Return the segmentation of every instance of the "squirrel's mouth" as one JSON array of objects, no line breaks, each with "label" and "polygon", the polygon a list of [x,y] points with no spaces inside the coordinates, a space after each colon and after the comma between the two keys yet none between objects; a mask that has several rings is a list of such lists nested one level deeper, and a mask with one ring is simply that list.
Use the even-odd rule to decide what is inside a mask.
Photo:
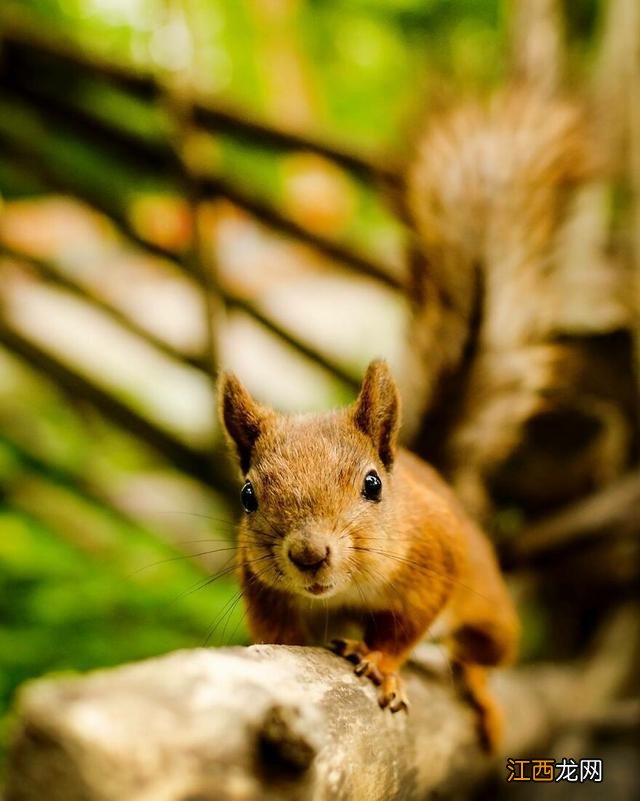
[{"label": "squirrel's mouth", "polygon": [[315,584],[308,585],[305,589],[307,592],[315,596],[319,596],[327,593],[333,588],[333,584],[329,584],[313,583]]}]

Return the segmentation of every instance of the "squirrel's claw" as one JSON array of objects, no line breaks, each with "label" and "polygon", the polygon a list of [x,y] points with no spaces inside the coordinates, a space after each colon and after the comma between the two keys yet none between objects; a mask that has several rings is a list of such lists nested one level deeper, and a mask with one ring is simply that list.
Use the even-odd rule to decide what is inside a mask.
[{"label": "squirrel's claw", "polygon": [[355,665],[355,673],[359,676],[367,676],[375,685],[381,685],[385,678],[378,665],[379,652],[375,651],[370,651],[364,642],[357,640],[338,638],[331,641],[329,645],[330,650],[351,662]]},{"label": "squirrel's claw", "polygon": [[354,673],[359,676],[364,676],[370,679],[372,683],[379,687],[378,696],[379,705],[383,709],[387,708],[393,713],[403,710],[408,713],[409,703],[405,693],[402,681],[395,672],[384,672],[378,663],[383,659],[383,654],[378,651],[370,651],[364,642],[350,639],[336,638],[331,641],[328,647],[335,653],[347,659],[355,665]]},{"label": "squirrel's claw", "polygon": [[375,661],[365,657],[359,662],[355,668],[356,675],[368,677],[375,685],[380,685],[384,682],[384,677]]},{"label": "squirrel's claw", "polygon": [[367,646],[361,641],[343,638],[334,638],[329,644],[329,649],[338,655],[346,659],[356,665],[359,665],[369,652]]},{"label": "squirrel's claw", "polygon": [[393,713],[403,710],[408,714],[409,708],[409,704],[402,681],[395,673],[390,673],[385,676],[380,687],[378,697],[381,708],[388,708]]},{"label": "squirrel's claw", "polygon": [[377,664],[376,658],[379,653],[370,651],[364,642],[345,638],[336,638],[331,641],[329,645],[330,650],[351,662],[355,665],[355,671],[356,675],[369,677],[373,683],[377,685],[381,684],[384,678]]}]

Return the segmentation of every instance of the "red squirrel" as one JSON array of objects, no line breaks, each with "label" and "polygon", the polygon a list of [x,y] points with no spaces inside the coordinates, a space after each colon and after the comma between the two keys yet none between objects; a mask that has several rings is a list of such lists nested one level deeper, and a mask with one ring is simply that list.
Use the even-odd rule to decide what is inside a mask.
[{"label": "red squirrel", "polygon": [[397,445],[400,416],[399,392],[386,362],[379,360],[370,363],[355,404],[342,409],[316,414],[280,414],[257,403],[234,374],[224,373],[219,382],[221,419],[237,454],[244,481],[240,499],[244,510],[238,533],[238,566],[251,636],[257,642],[303,645],[321,643],[327,632],[356,625],[359,635],[334,639],[331,648],[356,664],[355,673],[368,677],[377,685],[380,706],[395,712],[409,708],[399,670],[414,648],[439,618],[445,623],[452,658],[477,709],[482,740],[487,748],[494,748],[500,737],[500,712],[486,685],[486,667],[508,662],[515,654],[518,620],[489,540],[465,513],[446,483],[431,466]]}]

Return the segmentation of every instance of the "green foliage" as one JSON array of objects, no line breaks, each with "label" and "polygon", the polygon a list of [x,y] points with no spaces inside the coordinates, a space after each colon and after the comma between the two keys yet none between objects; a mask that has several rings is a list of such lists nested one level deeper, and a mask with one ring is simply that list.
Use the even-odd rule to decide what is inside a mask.
[{"label": "green foliage", "polygon": [[[14,691],[24,681],[50,672],[86,670],[141,659],[178,648],[244,642],[246,637],[241,604],[231,570],[233,551],[228,526],[221,526],[217,515],[225,513],[225,507],[211,499],[212,520],[194,518],[199,542],[186,541],[182,549],[170,544],[162,527],[153,527],[129,517],[110,502],[106,490],[143,471],[158,471],[159,464],[142,446],[93,415],[79,415],[51,385],[4,357],[0,362],[0,485],[5,492],[0,497],[0,735],[9,722],[8,711]],[[211,564],[188,558],[188,554],[213,551]],[[168,522],[191,520],[178,512]],[[159,498],[159,510],[167,502]]]},{"label": "green foliage", "polygon": [[[143,545],[136,541],[136,532],[118,526],[118,544],[91,540],[89,549],[79,548],[63,533],[22,510],[0,505],[0,707],[6,709],[15,688],[25,680],[51,671],[84,670],[144,658],[174,649],[244,640],[240,608],[225,607],[235,596],[234,584],[226,578],[206,586],[207,575],[181,559],[151,567],[159,559],[166,558],[167,549],[151,540]],[[129,569],[135,563],[150,567],[139,572]],[[84,525],[94,521],[85,509]],[[215,633],[209,630],[218,623]]]}]

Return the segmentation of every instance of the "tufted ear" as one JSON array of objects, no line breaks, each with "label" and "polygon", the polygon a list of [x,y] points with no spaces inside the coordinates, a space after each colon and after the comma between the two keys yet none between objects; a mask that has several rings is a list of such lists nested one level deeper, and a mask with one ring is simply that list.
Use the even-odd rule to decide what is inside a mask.
[{"label": "tufted ear", "polygon": [[220,375],[218,386],[219,399],[218,401],[220,418],[229,437],[233,442],[236,448],[242,472],[246,474],[249,468],[254,445],[260,433],[266,414],[264,409],[255,402],[245,387],[233,373],[225,372]]},{"label": "tufted ear", "polygon": [[353,412],[353,419],[356,426],[371,439],[385,468],[390,468],[395,458],[397,438],[400,422],[400,403],[398,390],[387,363],[383,360],[374,360],[368,366]]}]

